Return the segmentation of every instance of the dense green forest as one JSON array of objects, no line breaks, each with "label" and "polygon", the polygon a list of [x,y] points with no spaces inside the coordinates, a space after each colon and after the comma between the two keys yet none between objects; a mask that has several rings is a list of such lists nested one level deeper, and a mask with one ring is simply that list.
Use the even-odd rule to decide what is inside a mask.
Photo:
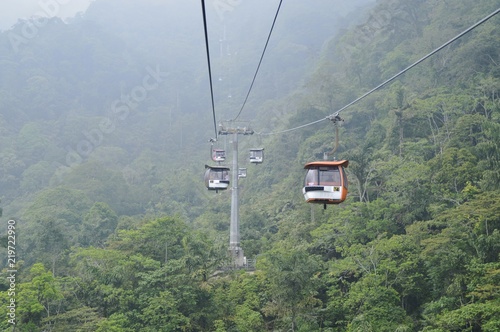
[{"label": "dense green forest", "polygon": [[[335,146],[335,130],[331,121],[321,121],[499,8],[498,0],[433,1],[429,0],[329,1],[285,1],[243,117],[257,133],[240,139],[241,167],[248,167],[248,177],[239,181],[241,245],[247,257],[256,260],[255,270],[220,270],[227,265],[231,192],[208,192],[203,183],[204,164],[210,163],[209,140],[214,133],[200,4],[185,2],[163,1],[147,0],[139,7],[134,1],[96,0],[84,14],[64,23],[59,18],[22,20],[8,31],[0,32],[0,209],[3,267],[0,279],[0,329],[4,331],[192,331],[237,332],[264,331],[395,332],[500,331],[500,15],[493,17],[402,76],[343,111],[336,159],[348,159],[349,195],[345,203],[327,207],[305,203],[301,193],[305,163],[321,158]],[[214,1],[208,12],[216,110],[220,121],[237,115],[260,56],[278,3],[265,0],[247,1]],[[248,166],[246,150],[257,146],[265,148],[265,163]],[[230,150],[230,138],[219,137],[219,145]],[[16,244],[7,242],[15,234]]]}]

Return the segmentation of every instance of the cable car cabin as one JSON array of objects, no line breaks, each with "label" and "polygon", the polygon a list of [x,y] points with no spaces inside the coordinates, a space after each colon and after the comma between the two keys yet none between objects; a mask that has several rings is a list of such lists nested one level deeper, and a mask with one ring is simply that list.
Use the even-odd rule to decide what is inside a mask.
[{"label": "cable car cabin", "polygon": [[206,170],[204,177],[206,187],[210,190],[214,190],[218,193],[218,190],[224,190],[228,188],[230,182],[229,179],[229,168],[220,166],[211,166],[205,165]]},{"label": "cable car cabin", "polygon": [[254,149],[250,149],[250,163],[256,163],[254,164],[262,163],[264,158],[264,149],[262,148],[256,148]]},{"label": "cable car cabin", "polygon": [[213,149],[212,152],[212,160],[215,162],[221,162],[225,161],[226,157],[226,153],[225,150],[221,149]]},{"label": "cable car cabin", "polygon": [[247,168],[239,168],[238,171],[238,178],[246,178],[247,176]]},{"label": "cable car cabin", "polygon": [[326,204],[337,204],[341,203],[346,199],[348,191],[348,186],[347,177],[344,168],[348,166],[348,160],[343,160],[339,161],[322,161],[310,162],[303,167],[308,170],[305,177],[305,184],[302,191],[305,199],[308,203],[315,203],[324,204],[324,208],[326,208]]}]

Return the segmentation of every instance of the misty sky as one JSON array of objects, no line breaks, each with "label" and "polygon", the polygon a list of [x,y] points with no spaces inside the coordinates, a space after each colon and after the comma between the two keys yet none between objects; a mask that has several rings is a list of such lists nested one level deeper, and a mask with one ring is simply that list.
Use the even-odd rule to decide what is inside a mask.
[{"label": "misty sky", "polygon": [[74,16],[76,13],[85,11],[93,0],[0,0],[0,30],[6,30],[16,23],[19,18],[29,18],[33,16],[58,16],[64,18]]}]

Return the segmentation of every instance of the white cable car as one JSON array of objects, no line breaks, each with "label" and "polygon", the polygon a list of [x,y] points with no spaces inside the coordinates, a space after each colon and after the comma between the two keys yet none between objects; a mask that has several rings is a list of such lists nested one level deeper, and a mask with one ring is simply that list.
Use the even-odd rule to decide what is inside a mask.
[{"label": "white cable car", "polygon": [[204,177],[206,187],[210,190],[214,190],[218,193],[218,190],[226,190],[228,187],[230,182],[229,179],[229,168],[221,166],[211,166],[205,165],[206,170]]},{"label": "white cable car", "polygon": [[239,168],[238,171],[238,178],[246,178],[247,176],[247,168]]},{"label": "white cable car", "polygon": [[254,164],[262,163],[264,158],[264,149],[262,148],[253,148],[255,149],[250,149],[250,163],[256,163]]},{"label": "white cable car", "polygon": [[226,153],[225,150],[221,149],[212,149],[212,153],[211,156],[213,161],[216,162],[221,162],[225,161],[226,157]]},{"label": "white cable car", "polygon": [[324,208],[326,208],[326,204],[340,204],[346,199],[348,191],[348,182],[344,167],[348,167],[348,160],[343,160],[339,161],[317,161],[308,163],[304,167],[307,171],[305,178],[305,183],[302,191],[305,199],[309,203],[315,203],[324,204]]}]

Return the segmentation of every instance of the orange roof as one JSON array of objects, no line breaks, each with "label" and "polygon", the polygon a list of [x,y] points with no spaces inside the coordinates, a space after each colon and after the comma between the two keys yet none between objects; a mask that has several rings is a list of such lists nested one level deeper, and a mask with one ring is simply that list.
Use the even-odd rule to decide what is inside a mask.
[{"label": "orange roof", "polygon": [[306,169],[308,169],[323,166],[340,166],[347,167],[349,162],[348,160],[341,160],[339,161],[316,161],[308,163],[303,167]]}]

